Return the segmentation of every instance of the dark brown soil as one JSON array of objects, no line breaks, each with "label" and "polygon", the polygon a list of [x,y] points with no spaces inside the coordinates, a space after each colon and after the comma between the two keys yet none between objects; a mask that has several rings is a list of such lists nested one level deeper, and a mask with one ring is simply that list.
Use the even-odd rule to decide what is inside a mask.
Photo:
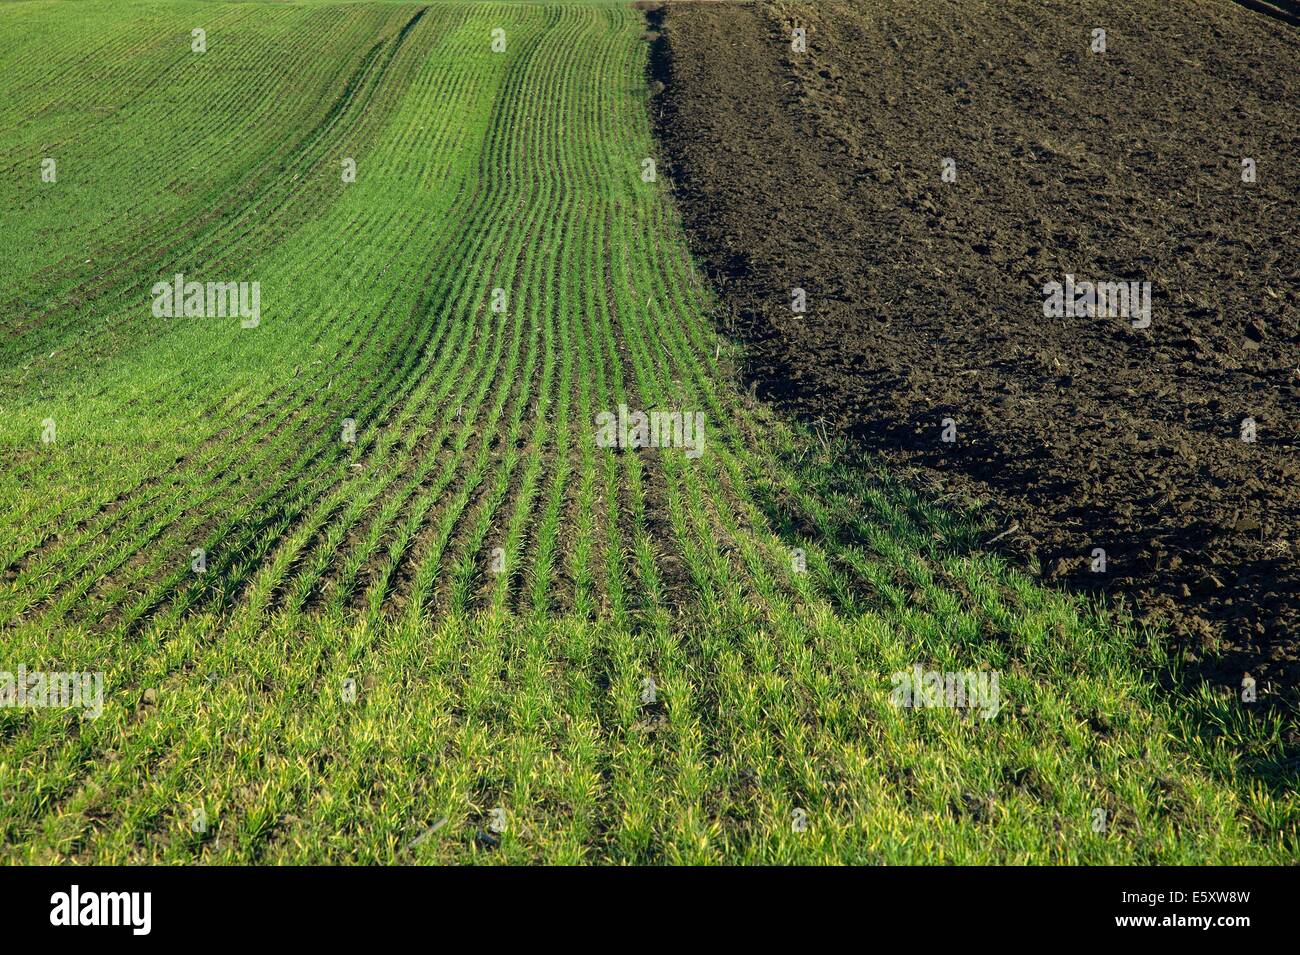
[{"label": "dark brown soil", "polygon": [[[762,0],[752,5],[675,3],[650,16],[661,31],[653,67],[667,87],[655,101],[667,167],[694,245],[745,337],[760,392],[808,418],[832,421],[864,448],[919,482],[986,502],[997,524],[988,536],[1049,579],[1130,599],[1138,613],[1168,623],[1194,676],[1237,687],[1247,671],[1274,700],[1292,697],[1300,672],[1300,297],[1297,285],[1300,161],[1300,31],[1226,0],[1165,4],[1134,0],[820,0],[814,5]],[[1151,327],[1137,330],[1127,318],[1044,318],[1043,286],[1068,274],[1080,280],[1151,282]],[[808,53],[790,50],[793,25],[808,29]],[[807,289],[807,314],[792,313],[791,289]],[[1107,30],[1105,54],[1088,49],[1096,27]],[[1242,158],[1256,160],[1257,182],[1242,182]],[[956,160],[957,182],[940,179],[945,156]],[[1094,547],[1106,551],[1106,572],[1091,570]],[[941,441],[945,417],[956,422],[956,443]],[[1240,439],[1247,417],[1257,422],[1254,443]]]}]

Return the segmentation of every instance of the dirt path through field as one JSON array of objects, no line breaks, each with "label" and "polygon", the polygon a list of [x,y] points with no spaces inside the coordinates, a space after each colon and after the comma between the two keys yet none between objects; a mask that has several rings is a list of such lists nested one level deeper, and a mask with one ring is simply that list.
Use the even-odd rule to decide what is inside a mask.
[{"label": "dirt path through field", "polygon": [[[759,391],[810,418],[826,418],[918,481],[990,503],[998,544],[1068,586],[1132,597],[1140,612],[1169,622],[1185,647],[1191,673],[1237,687],[1248,671],[1273,698],[1292,694],[1300,672],[1300,436],[1300,293],[1297,288],[1300,127],[1300,31],[1224,0],[1168,5],[1118,0],[1006,0],[935,5],[921,0],[765,2],[754,4],[674,4],[653,16],[664,32],[655,68],[668,86],[657,102],[668,167],[693,241],[748,343]],[[1140,315],[1046,317],[1044,287],[1073,280],[1150,282],[1150,326]],[[792,50],[793,28],[807,30],[807,52]],[[792,310],[795,288],[806,290],[807,313]],[[1106,52],[1092,52],[1095,28],[1106,30]],[[1243,181],[1243,159],[1252,159],[1255,180]]]}]

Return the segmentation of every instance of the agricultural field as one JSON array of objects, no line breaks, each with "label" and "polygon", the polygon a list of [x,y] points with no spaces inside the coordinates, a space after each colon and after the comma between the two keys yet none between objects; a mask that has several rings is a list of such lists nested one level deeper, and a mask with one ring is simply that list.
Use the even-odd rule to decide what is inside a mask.
[{"label": "agricultural field", "polygon": [[[1057,584],[1126,602],[1170,631],[1195,678],[1237,687],[1247,674],[1274,699],[1300,705],[1300,269],[1300,179],[1294,159],[1300,149],[1300,34],[1286,22],[1224,0],[1154,5],[1146,0],[1015,0],[934,5],[924,0],[773,2],[749,5],[670,5],[655,62],[672,79],[655,112],[694,249],[722,289],[750,348],[747,373],[761,396],[852,436],[899,475],[992,506],[1001,550]],[[1045,313],[1043,289],[1074,281],[1140,305],[1131,316]],[[784,288],[804,289],[806,313],[793,315]],[[805,30],[806,51],[792,52],[786,34]],[[944,419],[953,421],[955,441],[938,440]]]},{"label": "agricultural field", "polygon": [[[1293,709],[1207,677],[1159,618],[1045,582],[998,544],[999,524],[973,500],[907,477],[825,409],[786,406],[753,363],[777,346],[754,330],[743,283],[784,255],[753,237],[754,269],[726,276],[705,244],[716,198],[699,190],[699,125],[677,142],[663,125],[684,112],[683,63],[739,63],[792,17],[790,4],[671,6],[617,2],[233,3],[180,0],[25,0],[0,6],[0,674],[94,675],[95,706],[0,706],[0,857],[9,863],[1286,864],[1300,852],[1299,735]],[[922,700],[931,677],[968,676],[969,706]],[[752,147],[718,121],[713,136],[742,163]]]}]

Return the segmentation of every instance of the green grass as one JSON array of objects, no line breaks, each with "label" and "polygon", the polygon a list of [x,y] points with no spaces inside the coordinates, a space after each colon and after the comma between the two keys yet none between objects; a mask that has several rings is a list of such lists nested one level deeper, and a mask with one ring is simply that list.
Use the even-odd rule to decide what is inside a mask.
[{"label": "green grass", "polygon": [[[689,258],[666,184],[641,181],[641,159],[655,155],[647,115],[645,21],[624,3],[344,4],[106,3],[13,3],[0,8],[0,197],[7,214],[0,285],[0,668],[104,671],[105,711],[96,721],[62,710],[0,709],[0,853],[22,862],[1286,862],[1296,855],[1299,810],[1287,723],[1204,689],[1162,691],[1157,680],[1177,670],[1160,637],[1037,586],[974,546],[978,528],[759,406],[738,382],[739,351],[716,331],[716,303]],[[594,416],[620,406],[706,413],[707,451],[696,461],[673,449],[620,454],[595,445]],[[892,706],[890,674],[918,663],[935,670],[998,670],[1003,700],[998,716]],[[178,271],[200,280],[261,282],[261,325],[243,330],[237,319],[153,318],[150,287]],[[497,808],[506,814],[499,847],[482,838]],[[208,53],[189,52],[194,26],[207,29]],[[43,157],[57,158],[58,182],[40,181]],[[357,182],[341,182],[342,158],[357,159]],[[506,53],[489,49],[496,27],[507,31]],[[356,443],[340,440],[345,418],[356,420]],[[195,547],[208,555],[203,575],[189,565]]]}]

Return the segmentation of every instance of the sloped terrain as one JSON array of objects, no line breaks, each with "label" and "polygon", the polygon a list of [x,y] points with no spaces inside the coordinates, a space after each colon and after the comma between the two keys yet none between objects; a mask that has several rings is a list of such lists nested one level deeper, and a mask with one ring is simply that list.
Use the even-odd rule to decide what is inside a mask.
[{"label": "sloped terrain", "polygon": [[[1171,698],[1149,676],[1169,666],[1165,645],[1143,629],[1032,582],[983,549],[961,516],[847,457],[843,443],[784,419],[746,393],[715,295],[692,258],[663,176],[655,176],[645,16],[626,3],[248,4],[45,2],[0,5],[0,200],[8,214],[0,295],[0,673],[101,674],[103,711],[28,704],[0,707],[0,856],[22,863],[571,863],[1282,862],[1295,857],[1300,806],[1286,725],[1277,715],[1208,690]],[[602,442],[601,418],[621,409],[703,416],[692,448]],[[999,680],[980,707],[898,703],[897,676],[921,671]],[[177,274],[199,283],[259,283],[256,316],[158,305]]]}]

